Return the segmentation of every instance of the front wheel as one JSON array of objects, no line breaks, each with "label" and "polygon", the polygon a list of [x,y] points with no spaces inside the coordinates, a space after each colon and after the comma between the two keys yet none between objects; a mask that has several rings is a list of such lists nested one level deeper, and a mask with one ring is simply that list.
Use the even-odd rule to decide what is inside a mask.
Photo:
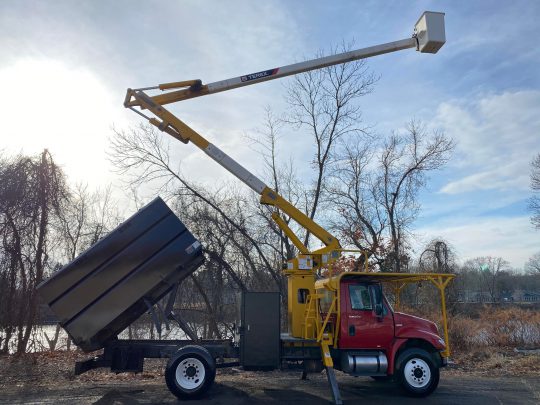
[{"label": "front wheel", "polygon": [[422,349],[413,348],[404,351],[399,357],[397,363],[399,365],[398,372],[398,380],[407,393],[416,397],[424,397],[430,394],[437,388],[439,381],[439,369],[428,352]]},{"label": "front wheel", "polygon": [[170,391],[177,397],[181,399],[190,399],[199,397],[205,393],[211,386],[215,378],[216,370],[215,360],[206,349],[200,346],[185,346],[177,351],[168,361],[165,372],[165,377],[166,383]]}]

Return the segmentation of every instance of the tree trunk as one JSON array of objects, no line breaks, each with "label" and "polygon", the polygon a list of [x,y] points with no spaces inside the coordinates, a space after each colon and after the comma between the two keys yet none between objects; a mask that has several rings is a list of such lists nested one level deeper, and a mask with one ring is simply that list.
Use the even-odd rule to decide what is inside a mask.
[{"label": "tree trunk", "polygon": [[42,333],[47,341],[49,347],[49,351],[53,351],[56,350],[57,343],[59,338],[59,334],[61,329],[60,324],[57,324],[55,328],[54,336],[51,340],[45,332]]}]

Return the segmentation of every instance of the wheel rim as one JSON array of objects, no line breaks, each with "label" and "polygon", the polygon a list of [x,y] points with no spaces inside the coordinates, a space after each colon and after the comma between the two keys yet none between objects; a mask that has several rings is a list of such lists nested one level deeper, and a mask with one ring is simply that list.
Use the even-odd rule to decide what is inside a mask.
[{"label": "wheel rim", "polygon": [[428,364],[423,360],[419,358],[412,358],[405,364],[404,371],[404,377],[408,384],[416,388],[422,388],[428,385],[431,379],[431,371]]},{"label": "wheel rim", "polygon": [[191,358],[191,357],[183,360],[178,364],[175,375],[177,384],[182,388],[187,390],[191,390],[195,389],[199,387],[203,384],[205,377],[205,368],[202,362],[196,358]]}]

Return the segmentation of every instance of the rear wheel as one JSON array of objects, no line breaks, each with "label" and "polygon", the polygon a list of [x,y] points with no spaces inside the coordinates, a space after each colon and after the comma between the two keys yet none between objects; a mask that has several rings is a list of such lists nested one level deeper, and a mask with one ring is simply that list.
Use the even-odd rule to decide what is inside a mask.
[{"label": "rear wheel", "polygon": [[215,378],[216,371],[216,367],[214,359],[206,349],[200,346],[185,346],[177,351],[168,361],[165,372],[165,377],[166,383],[170,391],[176,396],[181,399],[197,398],[204,394],[211,386]]},{"label": "rear wheel", "polygon": [[439,369],[433,360],[429,352],[422,349],[413,348],[406,350],[400,354],[397,363],[399,368],[397,369],[398,380],[405,391],[412,396],[421,397],[429,395],[437,388],[439,381]]}]

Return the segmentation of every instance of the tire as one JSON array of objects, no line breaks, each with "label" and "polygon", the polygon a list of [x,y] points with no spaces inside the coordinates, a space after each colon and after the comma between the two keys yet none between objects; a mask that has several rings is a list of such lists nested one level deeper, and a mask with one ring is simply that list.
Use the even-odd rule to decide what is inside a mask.
[{"label": "tire", "polygon": [[433,359],[430,353],[425,350],[417,348],[412,348],[406,350],[399,355],[397,363],[397,380],[405,391],[410,395],[416,397],[424,397],[429,395],[437,388],[439,381],[439,368]]},{"label": "tire", "polygon": [[180,348],[168,361],[165,372],[165,378],[167,386],[171,392],[179,399],[193,399],[201,396],[208,391],[214,382],[216,371],[215,361],[206,348],[192,345]]}]

